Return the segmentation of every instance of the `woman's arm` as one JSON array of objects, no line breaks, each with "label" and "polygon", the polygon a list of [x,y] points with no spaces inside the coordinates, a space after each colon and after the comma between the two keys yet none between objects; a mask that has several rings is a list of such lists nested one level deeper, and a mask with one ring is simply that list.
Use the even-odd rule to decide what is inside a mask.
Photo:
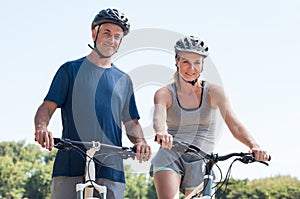
[{"label": "woman's arm", "polygon": [[166,87],[160,89],[155,93],[154,98],[154,103],[155,107],[154,108],[153,123],[153,127],[156,133],[157,142],[162,145],[163,149],[164,148],[172,149],[173,138],[167,131],[166,118],[167,120],[167,110],[170,106],[172,102],[172,98],[169,91]]},{"label": "woman's arm", "polygon": [[250,148],[251,152],[255,153],[255,157],[259,160],[266,161],[268,157],[267,152],[262,150],[259,145],[248,131],[246,128],[238,118],[234,112],[230,104],[229,100],[224,91],[220,86],[215,85],[211,85],[210,87],[209,94],[209,99],[212,107],[219,108],[219,109],[224,120],[230,131],[235,138]]}]

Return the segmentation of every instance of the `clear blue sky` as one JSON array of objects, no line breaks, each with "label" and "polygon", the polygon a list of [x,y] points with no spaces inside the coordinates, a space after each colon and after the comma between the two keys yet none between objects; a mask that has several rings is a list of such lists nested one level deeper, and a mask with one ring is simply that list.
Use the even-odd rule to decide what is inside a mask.
[{"label": "clear blue sky", "polygon": [[[56,0],[48,1],[1,1],[0,12],[1,35],[0,39],[1,67],[0,85],[1,89],[1,110],[0,141],[25,140],[32,143],[34,138],[33,118],[36,110],[42,101],[48,89],[53,76],[60,65],[67,61],[81,57],[89,53],[88,43],[92,44],[90,29],[90,24],[95,14],[102,8],[112,7],[119,8],[130,17],[133,31],[145,28],[165,29],[186,35],[198,35],[206,40],[210,48],[210,56],[216,67],[232,105],[236,113],[263,148],[267,149],[271,154],[273,159],[269,168],[258,165],[248,166],[234,166],[233,177],[247,178],[254,178],[286,174],[300,178],[299,161],[295,152],[299,152],[299,148],[300,90],[299,70],[300,34],[300,2],[296,0],[278,1],[240,1],[236,0],[220,1],[187,0],[183,1],[139,1],[135,0],[125,1],[86,1],[72,0],[60,1]],[[233,139],[226,127],[223,127],[224,132],[215,151],[221,154],[233,151],[244,151],[248,149]],[[158,63],[164,56],[171,68],[174,64],[169,55],[162,52],[161,56],[152,56],[142,60],[137,56],[132,56],[132,62],[142,64]],[[60,129],[59,111],[54,116],[50,128],[58,137]],[[139,108],[145,110],[151,106],[152,97],[148,92],[150,100],[146,102],[137,97]],[[140,112],[144,123],[152,123],[148,113]],[[117,63],[122,66],[122,59]]]}]

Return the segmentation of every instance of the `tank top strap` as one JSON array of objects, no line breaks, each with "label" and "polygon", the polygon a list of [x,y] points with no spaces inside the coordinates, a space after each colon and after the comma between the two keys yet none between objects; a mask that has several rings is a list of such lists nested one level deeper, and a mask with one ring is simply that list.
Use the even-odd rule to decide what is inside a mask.
[{"label": "tank top strap", "polygon": [[[178,104],[178,106],[179,104],[180,106],[177,95],[177,90],[175,82],[174,82],[170,84],[169,84],[166,86],[170,92],[172,99],[172,106],[177,100]],[[202,81],[202,89],[203,89],[201,97],[201,102],[198,108],[200,108],[201,104],[202,104],[208,100],[207,97],[209,90],[209,83],[206,81]]]}]

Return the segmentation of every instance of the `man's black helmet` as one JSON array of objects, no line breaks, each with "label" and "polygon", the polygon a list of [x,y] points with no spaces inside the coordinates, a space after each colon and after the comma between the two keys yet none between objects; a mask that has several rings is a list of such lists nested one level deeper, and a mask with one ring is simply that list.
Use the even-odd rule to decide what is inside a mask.
[{"label": "man's black helmet", "polygon": [[95,17],[92,23],[91,28],[93,29],[97,26],[106,23],[113,23],[120,26],[123,30],[124,31],[124,35],[128,34],[130,27],[130,23],[128,19],[124,14],[124,13],[119,12],[117,9],[113,9],[109,8],[108,9],[104,9],[99,12]]}]

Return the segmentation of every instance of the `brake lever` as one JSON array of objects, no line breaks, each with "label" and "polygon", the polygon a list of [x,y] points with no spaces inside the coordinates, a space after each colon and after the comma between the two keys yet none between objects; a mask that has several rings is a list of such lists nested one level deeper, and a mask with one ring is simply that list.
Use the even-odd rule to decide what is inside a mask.
[{"label": "brake lever", "polygon": [[60,150],[66,150],[64,151],[71,150],[73,146],[73,144],[72,143],[67,140],[69,139],[57,139],[55,138],[54,142],[57,144],[54,144],[54,147]]},{"label": "brake lever", "polygon": [[241,162],[246,164],[255,162],[256,161],[255,157],[251,154],[247,155],[246,155],[240,158],[237,159],[241,161]]},{"label": "brake lever", "polygon": [[134,148],[123,147],[123,151],[118,152],[118,154],[122,159],[126,159],[135,157],[136,156],[135,152],[136,154],[136,149]]},{"label": "brake lever", "polygon": [[265,166],[269,166],[269,164],[267,162],[261,161],[256,160],[256,162],[257,162],[267,165]]},{"label": "brake lever", "polygon": [[256,162],[257,162],[267,165],[265,166],[269,166],[269,164],[267,162],[256,160],[254,156],[251,154],[247,155],[246,155],[241,158],[237,158],[237,160],[238,160],[245,164]]}]

